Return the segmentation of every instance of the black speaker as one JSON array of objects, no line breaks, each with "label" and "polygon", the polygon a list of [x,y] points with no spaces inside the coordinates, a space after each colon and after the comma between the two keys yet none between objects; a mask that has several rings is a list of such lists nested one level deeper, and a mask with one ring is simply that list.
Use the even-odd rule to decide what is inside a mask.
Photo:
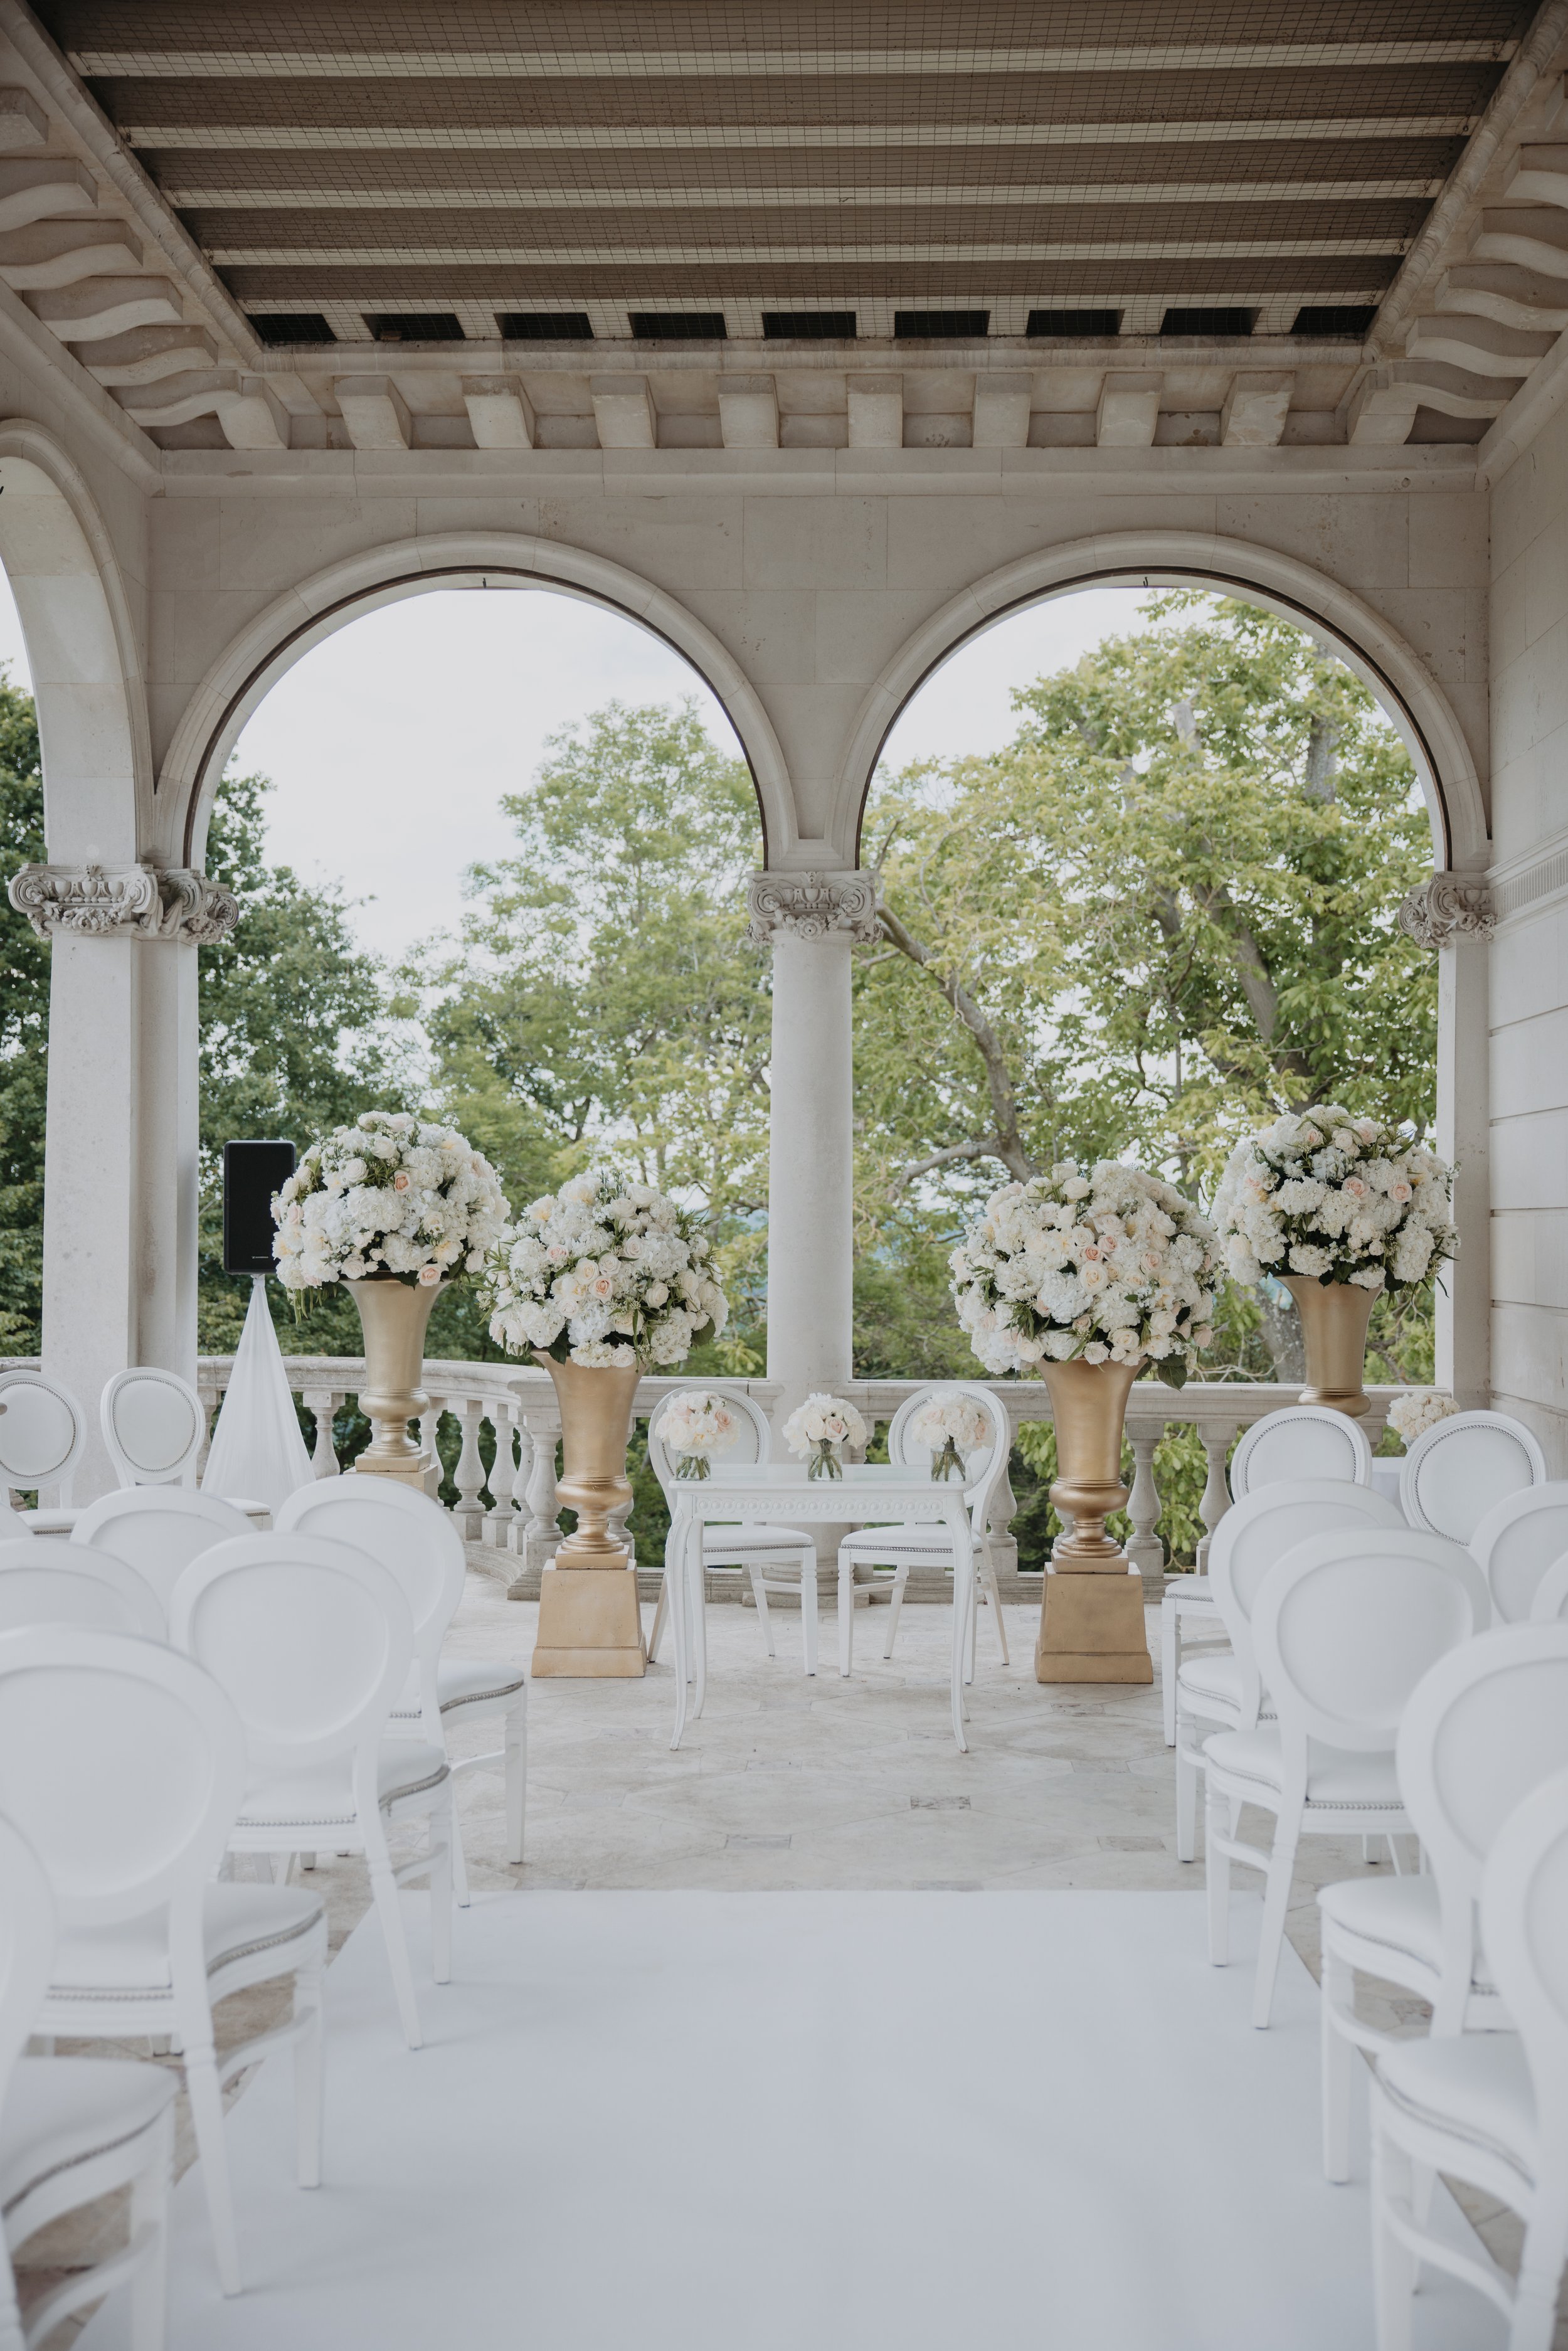
[{"label": "black speaker", "polygon": [[276,1271],[273,1246],[275,1229],[270,1201],[296,1167],[296,1147],[292,1142],[277,1140],[231,1141],[224,1145],[223,1249],[225,1273],[239,1276],[269,1275]]}]

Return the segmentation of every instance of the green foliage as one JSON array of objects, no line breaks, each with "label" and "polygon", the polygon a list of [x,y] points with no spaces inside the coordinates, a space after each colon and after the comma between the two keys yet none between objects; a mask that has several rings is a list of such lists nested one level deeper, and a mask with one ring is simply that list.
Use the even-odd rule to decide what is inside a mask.
[{"label": "green foliage", "polygon": [[[0,1353],[37,1353],[41,1332],[44,1145],[50,950],[26,921],[0,896]],[[6,881],[24,863],[45,860],[44,810],[37,731],[32,699],[0,674],[0,848]]]}]

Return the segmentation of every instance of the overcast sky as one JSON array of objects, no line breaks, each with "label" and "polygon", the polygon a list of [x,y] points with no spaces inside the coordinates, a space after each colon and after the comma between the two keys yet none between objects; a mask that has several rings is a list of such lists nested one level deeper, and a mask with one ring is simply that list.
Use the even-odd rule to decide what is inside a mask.
[{"label": "overcast sky", "polygon": [[[615,697],[631,704],[696,698],[716,739],[734,744],[723,710],[676,653],[632,622],[583,601],[552,593],[436,591],[411,598],[349,624],[307,655],[274,688],[243,733],[235,754],[241,773],[259,769],[273,778],[267,852],[311,882],[340,881],[358,904],[352,920],[362,944],[394,960],[416,939],[455,927],[463,911],[462,874],[473,861],[506,853],[513,838],[497,804],[535,773],[548,737]],[[1001,622],[955,655],[911,703],[886,747],[890,763],[998,747],[1012,733],[1011,689],[1073,661],[1103,637],[1135,626],[1142,590],[1095,590],[1040,606]],[[10,595],[0,574],[0,653],[16,684],[27,683],[26,658]]]}]

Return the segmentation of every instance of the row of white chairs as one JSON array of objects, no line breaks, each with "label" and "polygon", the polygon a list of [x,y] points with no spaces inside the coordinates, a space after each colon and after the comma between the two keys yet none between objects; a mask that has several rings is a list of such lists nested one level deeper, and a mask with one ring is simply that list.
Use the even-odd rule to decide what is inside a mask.
[{"label": "row of white chairs", "polygon": [[[157,1367],[137,1367],[116,1374],[106,1384],[99,1400],[99,1420],[105,1447],[122,1487],[193,1486],[206,1433],[206,1416],[196,1390],[176,1374]],[[81,1405],[65,1386],[37,1371],[24,1369],[0,1374],[0,1483],[12,1494],[52,1488],[57,1501],[26,1513],[38,1532],[68,1531],[80,1515],[72,1501],[72,1483],[87,1442],[88,1422]],[[252,1520],[267,1515],[264,1502],[237,1498],[235,1505]]]}]

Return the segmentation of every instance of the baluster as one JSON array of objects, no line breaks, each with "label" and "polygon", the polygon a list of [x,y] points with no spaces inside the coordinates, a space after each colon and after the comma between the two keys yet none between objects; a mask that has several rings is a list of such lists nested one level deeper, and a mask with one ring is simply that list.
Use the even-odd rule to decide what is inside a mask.
[{"label": "baluster", "polygon": [[482,1520],[481,1539],[492,1547],[510,1548],[511,1529],[517,1516],[513,1499],[517,1480],[513,1449],[515,1433],[511,1408],[504,1399],[493,1399],[486,1409],[495,1434],[496,1453],[488,1481],[493,1504]]},{"label": "baluster", "polygon": [[529,1516],[523,1555],[526,1568],[545,1568],[561,1541],[556,1480],[556,1449],[560,1431],[559,1412],[543,1409],[526,1413],[523,1418],[532,1439],[532,1461],[527,1493]]},{"label": "baluster", "polygon": [[479,1497],[485,1483],[484,1467],[479,1447],[479,1432],[483,1408],[481,1400],[470,1396],[461,1401],[462,1447],[453,1475],[458,1496],[454,1515],[464,1541],[479,1541],[484,1520]]},{"label": "baluster", "polygon": [[1129,1561],[1138,1568],[1145,1582],[1145,1598],[1162,1596],[1166,1553],[1157,1530],[1162,1506],[1154,1468],[1155,1452],[1164,1429],[1133,1434],[1131,1439],[1134,1452],[1135,1472],[1128,1509],[1134,1531],[1125,1548]]},{"label": "baluster", "polygon": [[1198,1509],[1207,1531],[1197,1547],[1197,1569],[1200,1574],[1206,1572],[1209,1543],[1214,1531],[1231,1504],[1226,1476],[1227,1457],[1239,1423],[1232,1420],[1218,1427],[1203,1429],[1200,1434],[1207,1461],[1207,1478]]},{"label": "baluster", "polygon": [[335,1413],[343,1396],[337,1391],[311,1388],[302,1391],[302,1403],[316,1415],[316,1428],[312,1457],[314,1474],[318,1479],[334,1477],[341,1474],[333,1442]]},{"label": "baluster", "polygon": [[199,1488],[211,1447],[213,1431],[220,1401],[220,1394],[215,1383],[204,1381],[198,1384],[198,1392],[203,1416],[204,1435],[195,1471],[194,1482]]},{"label": "baluster", "polygon": [[1011,1524],[1018,1507],[1016,1495],[1010,1484],[1009,1455],[1018,1435],[1017,1415],[1007,1396],[991,1391],[1003,1407],[1007,1423],[1007,1445],[1009,1459],[1004,1460],[1001,1475],[992,1493],[988,1522],[993,1562],[999,1576],[1016,1574],[1018,1564],[1017,1542],[1011,1532]]}]

